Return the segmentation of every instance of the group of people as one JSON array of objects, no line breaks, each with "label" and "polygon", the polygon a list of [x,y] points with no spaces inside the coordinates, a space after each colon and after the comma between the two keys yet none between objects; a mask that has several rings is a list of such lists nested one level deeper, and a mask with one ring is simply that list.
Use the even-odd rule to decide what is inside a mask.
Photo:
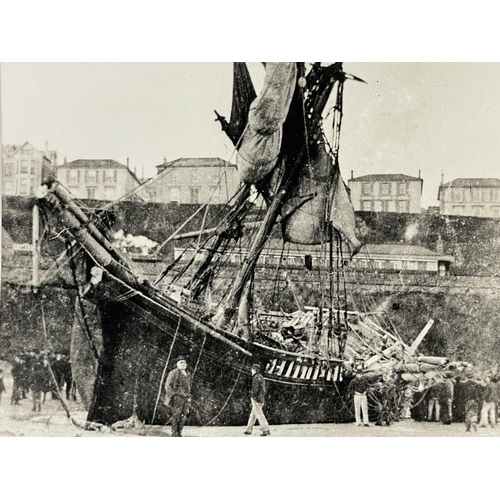
[{"label": "group of people", "polygon": [[389,425],[393,421],[412,417],[418,421],[435,421],[445,425],[455,422],[464,422],[466,431],[477,430],[477,427],[496,427],[498,411],[500,406],[500,377],[481,377],[461,374],[455,377],[449,374],[440,374],[426,385],[419,383],[414,387],[410,384],[399,387],[396,381],[388,376],[370,376],[358,372],[351,382],[349,387],[353,400],[356,425],[370,426],[368,402],[370,398],[376,410],[376,425]]},{"label": "group of people", "polygon": [[[187,369],[187,361],[185,356],[179,356],[176,360],[176,367],[168,375],[165,384],[165,398],[164,403],[171,409],[171,431],[173,437],[182,437],[182,432],[185,422],[190,411],[191,401],[191,392],[192,378]],[[258,419],[262,431],[261,436],[266,436],[270,435],[269,425],[263,411],[265,400],[266,389],[264,377],[261,373],[261,368],[259,364],[254,364],[251,369],[252,375],[252,383],[250,393],[250,399],[252,408],[244,435],[251,435],[256,422]]]},{"label": "group of people", "polygon": [[476,431],[478,427],[496,426],[500,404],[500,376],[479,376],[471,374],[461,374],[456,377],[443,377],[434,384],[428,388],[424,397],[420,396],[420,400],[414,409],[414,418],[419,421],[426,420],[430,422],[435,421],[448,426],[452,422],[464,422],[466,432]]},{"label": "group of people", "polygon": [[11,374],[13,381],[13,386],[10,405],[19,405],[21,401],[31,395],[32,405],[32,411],[41,412],[42,404],[46,400],[46,396],[49,392],[54,400],[65,390],[66,399],[72,399],[76,401],[76,393],[73,380],[71,364],[67,355],[63,353],[35,350],[31,350],[24,353],[15,355],[12,364]]}]

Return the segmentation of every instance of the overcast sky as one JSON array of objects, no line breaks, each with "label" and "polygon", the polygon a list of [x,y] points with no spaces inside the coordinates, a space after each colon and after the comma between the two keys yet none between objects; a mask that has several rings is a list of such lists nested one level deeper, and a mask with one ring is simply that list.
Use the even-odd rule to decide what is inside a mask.
[{"label": "overcast sky", "polygon": [[[60,163],[66,157],[70,161],[82,158],[111,159],[126,163],[127,156],[139,175],[152,176],[165,156],[169,161],[181,157],[219,157],[232,160],[233,148],[214,120],[214,108],[229,118],[231,100],[232,68],[231,63],[2,63],[3,144],[21,144],[27,140],[40,150],[48,140],[49,148],[58,150]],[[500,63],[344,63],[345,70],[367,81],[367,85],[350,81],[345,86],[344,117],[341,142],[341,168],[346,181],[354,170],[354,176],[376,173],[402,173],[418,177],[419,169],[424,180],[423,206],[437,205],[437,192],[442,172],[446,181],[459,177],[500,177]],[[257,87],[262,83],[263,71],[259,62],[249,65]]]}]

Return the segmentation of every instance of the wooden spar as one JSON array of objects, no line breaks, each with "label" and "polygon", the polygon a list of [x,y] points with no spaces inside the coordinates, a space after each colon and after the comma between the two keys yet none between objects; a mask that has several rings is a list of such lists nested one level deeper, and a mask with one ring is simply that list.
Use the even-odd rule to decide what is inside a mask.
[{"label": "wooden spar", "polygon": [[102,267],[119,278],[126,283],[136,287],[138,281],[136,277],[126,268],[115,260],[105,248],[90,235],[86,227],[83,227],[80,221],[70,211],[63,208],[59,214],[62,222],[68,229],[75,238],[87,251],[96,261]]},{"label": "wooden spar", "polygon": [[408,352],[411,354],[415,353],[418,347],[423,340],[434,323],[434,319],[430,319],[422,330],[417,337],[413,342],[409,348]]},{"label": "wooden spar", "polygon": [[[162,249],[163,249],[165,245],[173,239],[177,239],[176,237],[178,232],[184,228],[206,205],[205,203],[205,205],[201,205],[190,217],[184,221],[182,225],[177,228],[165,241],[163,241],[152,255],[153,256],[157,256]],[[179,235],[179,239],[181,236],[183,235]]]},{"label": "wooden spar", "polygon": [[120,253],[101,232],[95,225],[78,206],[71,197],[71,196],[59,182],[55,182],[51,187],[51,190],[74,216],[87,230],[90,235],[115,259],[122,264],[128,267],[130,263],[125,256]]},{"label": "wooden spar", "polygon": [[[221,231],[221,223],[219,226],[219,231],[211,247],[206,254],[204,261],[201,264],[190,281],[191,297],[194,298],[199,294],[214,257],[223,243],[231,238],[231,232],[223,229]],[[234,206],[232,206],[230,212],[224,220],[226,225],[226,229],[230,229],[235,222],[239,224],[241,220],[241,213],[249,196],[250,196],[251,189],[250,185],[244,185],[237,197]],[[156,282],[160,279],[159,277]]]},{"label": "wooden spar", "polygon": [[[205,235],[213,234],[219,230],[218,226],[217,228],[213,228],[207,229],[200,231],[194,231],[177,235],[172,235],[166,242],[173,240],[178,240],[191,238],[200,236]],[[261,221],[257,221],[255,222],[251,222],[245,223],[245,227],[249,228],[252,227],[256,227],[263,223]]]},{"label": "wooden spar", "polygon": [[394,353],[399,347],[405,350],[409,355],[414,355],[419,345],[422,341],[434,323],[434,320],[430,319],[424,328],[419,334],[410,347],[405,349],[405,345],[399,341],[393,345],[382,351],[382,355],[375,355],[368,359],[365,363],[365,367],[368,367],[379,361],[382,357],[386,357]]},{"label": "wooden spar", "polygon": [[391,346],[382,351],[382,354],[375,355],[366,360],[364,364],[366,368],[370,367],[370,366],[379,361],[384,357],[387,357],[395,352],[400,345],[401,344],[395,344]]},{"label": "wooden spar", "polygon": [[267,212],[263,222],[260,227],[246,258],[234,283],[228,299],[217,319],[217,327],[223,327],[228,323],[232,317],[231,311],[235,309],[239,303],[245,287],[252,274],[263,247],[276,221],[289,190],[290,180],[291,176],[286,176],[282,180],[279,188]]}]

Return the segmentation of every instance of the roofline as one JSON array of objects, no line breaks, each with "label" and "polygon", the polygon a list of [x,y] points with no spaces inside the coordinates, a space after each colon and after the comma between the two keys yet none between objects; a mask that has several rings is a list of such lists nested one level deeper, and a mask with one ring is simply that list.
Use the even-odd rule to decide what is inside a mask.
[{"label": "roofline", "polygon": [[225,167],[232,167],[236,169],[238,168],[236,164],[230,162],[219,157],[191,157],[193,158],[185,157],[181,157],[181,158],[160,164],[155,166],[155,168],[166,168],[170,167],[175,168],[199,168],[195,166],[181,165],[172,165],[176,162],[183,160],[201,160],[203,159],[218,160],[222,163],[226,163]]}]

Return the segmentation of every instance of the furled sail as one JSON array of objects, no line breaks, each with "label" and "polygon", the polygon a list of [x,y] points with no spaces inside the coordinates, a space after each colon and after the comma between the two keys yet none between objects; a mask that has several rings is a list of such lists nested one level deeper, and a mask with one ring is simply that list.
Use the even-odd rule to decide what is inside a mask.
[{"label": "furled sail", "polygon": [[341,177],[339,167],[335,165],[332,156],[326,151],[324,143],[318,143],[315,148],[310,148],[311,162],[303,168],[304,173],[294,194],[286,205],[282,220],[282,232],[284,241],[307,245],[316,245],[326,241],[329,237],[329,223],[342,234],[349,245],[352,254],[356,253],[361,245],[355,234],[355,216],[353,207],[345,184]]},{"label": "furled sail", "polygon": [[362,244],[357,238],[355,232],[356,227],[355,214],[348,190],[341,176],[339,170],[331,190],[331,198],[329,219],[334,228],[340,232],[349,245],[352,257],[358,252]]},{"label": "furled sail", "polygon": [[247,184],[254,184],[260,181],[271,172],[277,161],[281,148],[283,133],[283,125],[288,114],[294,91],[297,75],[297,66],[295,62],[266,63],[266,75],[263,90],[251,105],[248,116],[248,122],[239,143],[237,162],[241,181]]}]

